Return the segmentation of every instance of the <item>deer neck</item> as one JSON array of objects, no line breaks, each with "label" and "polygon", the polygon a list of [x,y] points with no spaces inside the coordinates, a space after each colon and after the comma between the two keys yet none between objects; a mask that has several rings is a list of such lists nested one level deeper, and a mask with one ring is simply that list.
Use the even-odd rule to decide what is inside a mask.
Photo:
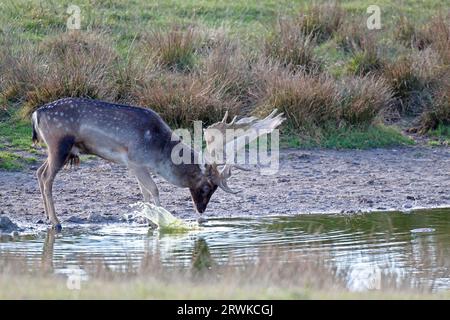
[{"label": "deer neck", "polygon": [[180,187],[185,187],[189,188],[195,186],[199,180],[200,180],[205,176],[200,167],[198,163],[199,155],[196,151],[189,147],[185,146],[184,152],[188,152],[191,156],[191,163],[185,163],[175,164],[172,160],[172,150],[176,143],[171,143],[169,147],[164,150],[164,161],[159,161],[159,164],[157,166],[157,173],[159,174],[169,182]]}]

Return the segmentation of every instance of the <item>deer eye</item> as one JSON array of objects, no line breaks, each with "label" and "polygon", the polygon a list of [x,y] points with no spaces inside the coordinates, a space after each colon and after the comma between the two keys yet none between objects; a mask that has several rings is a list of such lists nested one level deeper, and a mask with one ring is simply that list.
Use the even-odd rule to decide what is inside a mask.
[{"label": "deer eye", "polygon": [[210,190],[209,186],[205,185],[202,189],[202,193],[206,195],[207,194],[208,194]]}]

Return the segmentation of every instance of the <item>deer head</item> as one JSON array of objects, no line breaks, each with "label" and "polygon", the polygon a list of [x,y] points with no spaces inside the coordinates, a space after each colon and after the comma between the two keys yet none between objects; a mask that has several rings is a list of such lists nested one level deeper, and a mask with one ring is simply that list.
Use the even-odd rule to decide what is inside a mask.
[{"label": "deer head", "polygon": [[237,121],[237,117],[234,117],[231,122],[227,123],[228,113],[227,111],[222,121],[213,124],[204,130],[204,136],[206,143],[206,151],[204,157],[204,164],[199,164],[202,171],[202,176],[195,186],[190,188],[191,194],[197,210],[201,213],[205,211],[207,205],[213,193],[219,188],[228,193],[239,193],[230,188],[227,183],[232,174],[232,168],[249,171],[249,170],[233,162],[235,153],[246,146],[244,145],[253,141],[262,135],[271,133],[277,127],[285,120],[282,113],[276,115],[277,110],[275,110],[264,119],[259,119],[255,117],[245,117]]}]

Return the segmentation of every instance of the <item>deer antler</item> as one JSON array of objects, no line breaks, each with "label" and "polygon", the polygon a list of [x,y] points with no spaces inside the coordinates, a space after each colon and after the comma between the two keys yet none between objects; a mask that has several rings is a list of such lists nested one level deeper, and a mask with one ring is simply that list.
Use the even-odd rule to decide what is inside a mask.
[{"label": "deer antler", "polygon": [[[246,143],[250,143],[263,135],[269,134],[285,120],[282,113],[276,115],[278,109],[274,109],[272,113],[263,119],[252,116],[243,118],[237,121],[237,115],[227,124],[228,110],[221,121],[213,124],[204,130],[204,135],[206,142],[206,161],[215,167],[223,165],[223,169],[219,173],[219,177],[218,184],[224,191],[234,193],[228,186],[226,182],[231,175],[231,168],[234,167],[241,170],[249,171],[249,169],[244,168],[234,163],[234,156],[237,151],[244,148]],[[228,133],[229,129],[233,130],[231,137]],[[231,153],[231,159],[225,157]],[[235,149],[235,142],[237,147]]]}]

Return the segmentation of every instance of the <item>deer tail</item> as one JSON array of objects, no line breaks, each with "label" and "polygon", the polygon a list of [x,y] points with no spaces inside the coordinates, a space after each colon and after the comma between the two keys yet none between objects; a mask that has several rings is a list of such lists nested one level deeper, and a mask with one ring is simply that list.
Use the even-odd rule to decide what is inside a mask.
[{"label": "deer tail", "polygon": [[36,145],[40,140],[37,129],[36,129],[39,123],[38,122],[38,114],[36,110],[32,115],[32,140],[34,145]]}]

